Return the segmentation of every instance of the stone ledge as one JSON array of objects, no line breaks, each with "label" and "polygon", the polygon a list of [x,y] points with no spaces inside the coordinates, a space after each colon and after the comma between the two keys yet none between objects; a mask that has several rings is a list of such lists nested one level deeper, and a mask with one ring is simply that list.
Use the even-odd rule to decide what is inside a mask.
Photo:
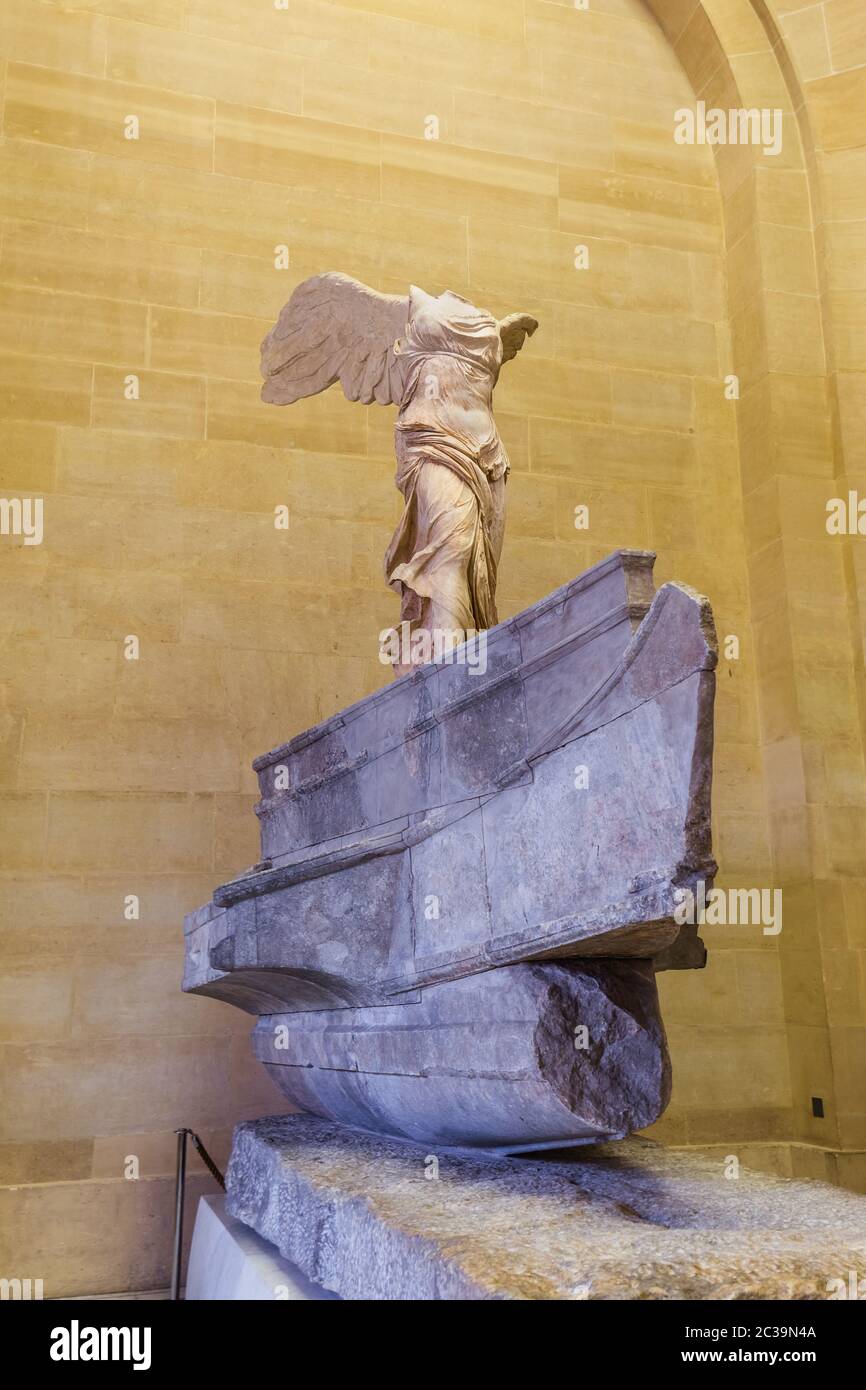
[{"label": "stone ledge", "polygon": [[301,1114],[253,1121],[237,1128],[228,1175],[228,1211],[274,1244],[310,1278],[350,1300],[827,1299],[828,1281],[866,1274],[866,1199],[817,1182],[796,1181],[740,1168],[739,1179],[726,1179],[723,1164],[638,1139],[527,1158],[504,1158],[424,1147],[382,1138]]}]

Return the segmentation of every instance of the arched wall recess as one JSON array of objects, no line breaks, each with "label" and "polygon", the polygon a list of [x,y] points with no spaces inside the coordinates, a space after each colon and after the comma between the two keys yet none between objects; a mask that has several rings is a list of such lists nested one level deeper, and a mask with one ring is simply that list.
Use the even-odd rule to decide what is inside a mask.
[{"label": "arched wall recess", "polygon": [[[861,1068],[866,1042],[866,1007],[856,984],[865,946],[858,903],[866,878],[866,707],[863,660],[865,563],[862,537],[828,533],[827,502],[862,486],[866,472],[866,57],[866,45],[851,0],[644,0],[672,43],[699,100],[722,110],[767,108],[782,111],[783,149],[773,157],[754,144],[717,146],[714,152],[723,197],[732,370],[741,379],[737,416],[752,622],[754,630],[766,794],[774,877],[792,906],[779,941],[797,1138],[835,1148],[839,1174],[862,1161],[866,1132]],[[812,1115],[811,1097],[824,1096],[825,1119]],[[855,984],[846,991],[842,983],[853,970]]]}]

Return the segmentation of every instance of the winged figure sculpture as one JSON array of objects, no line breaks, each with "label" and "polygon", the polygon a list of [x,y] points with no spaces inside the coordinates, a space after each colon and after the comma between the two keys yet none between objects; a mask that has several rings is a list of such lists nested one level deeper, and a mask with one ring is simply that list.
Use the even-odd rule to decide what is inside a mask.
[{"label": "winged figure sculpture", "polygon": [[348,400],[399,406],[395,435],[397,482],[405,508],[385,555],[385,579],[401,598],[401,624],[411,635],[394,664],[397,673],[496,624],[495,589],[504,530],[506,477],[510,466],[492,414],[492,397],[502,364],[513,358],[538,326],[537,319],[521,312],[500,320],[450,290],[435,297],[413,285],[406,297],[382,294],[343,273],[329,272],[311,277],[297,286],[262,345],[263,401],[284,406],[340,383]]}]

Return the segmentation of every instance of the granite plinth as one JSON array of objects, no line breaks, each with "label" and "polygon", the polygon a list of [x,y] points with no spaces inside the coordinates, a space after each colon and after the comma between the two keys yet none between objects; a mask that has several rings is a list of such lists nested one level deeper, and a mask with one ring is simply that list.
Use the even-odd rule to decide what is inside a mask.
[{"label": "granite plinth", "polygon": [[309,1278],[351,1300],[828,1299],[834,1282],[866,1267],[866,1199],[819,1182],[797,1182],[740,1168],[738,1178],[726,1177],[731,1165],[636,1139],[529,1158],[508,1158],[422,1146],[357,1131],[303,1114],[244,1123],[236,1131],[228,1177],[228,1211],[271,1242]]}]

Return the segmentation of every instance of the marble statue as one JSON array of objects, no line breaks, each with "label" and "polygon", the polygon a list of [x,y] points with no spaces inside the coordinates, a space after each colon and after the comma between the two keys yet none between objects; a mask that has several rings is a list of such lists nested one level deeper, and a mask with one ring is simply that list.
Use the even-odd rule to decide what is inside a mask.
[{"label": "marble statue", "polygon": [[[348,400],[400,406],[396,427],[397,485],[404,498],[404,511],[385,555],[385,579],[401,598],[401,621],[413,635],[420,630],[451,647],[498,623],[494,592],[505,523],[505,489],[509,463],[492,414],[493,392],[503,363],[512,359],[539,324],[529,314],[517,313],[501,321],[450,290],[435,297],[413,285],[406,297],[381,294],[344,274],[329,272],[306,279],[295,290],[262,346],[263,400],[283,406],[322,391],[339,381]],[[410,662],[397,661],[394,669],[399,676]],[[424,643],[413,643],[409,651],[424,652]]]},{"label": "marble statue", "polygon": [[483,631],[484,665],[413,660],[394,682],[257,758],[261,859],[231,880],[186,921],[185,990],[227,1001],[257,1016],[253,1050],[290,1102],[327,1120],[420,1143],[512,1151],[622,1137],[655,1121],[669,1102],[671,1073],[655,978],[658,969],[702,967],[704,947],[679,905],[714,880],[710,820],[716,641],[710,604],[683,584],[653,585],[653,553],[621,549],[504,623],[496,621],[495,594],[508,464],[491,412],[498,371],[538,326],[527,314],[499,321],[453,293],[384,296],[345,276],[329,272],[299,284],[263,345],[264,400],[287,404],[340,382],[349,400],[397,403],[397,480],[406,505],[386,556],[386,577],[401,596],[403,618],[419,630]]},{"label": "marble statue", "polygon": [[[384,296],[341,274],[322,274],[299,285],[263,344],[264,400],[285,405],[340,382],[349,400],[397,404],[397,482],[406,506],[386,554],[386,579],[401,597],[402,621],[422,633],[483,634],[484,668],[435,659],[397,663],[396,680],[257,758],[261,860],[229,881],[185,921],[185,991],[225,1001],[255,1016],[252,1051],[297,1113],[261,1119],[236,1128],[227,1178],[228,1214],[272,1243],[297,1269],[269,1262],[259,1285],[306,1298],[305,1277],[347,1299],[822,1298],[829,1270],[848,1270],[862,1244],[863,1215],[855,1196],[747,1175],[726,1185],[719,1164],[627,1137],[657,1121],[671,1098],[671,1069],[656,980],[658,970],[700,968],[707,957],[687,904],[705,900],[717,869],[710,839],[716,636],[709,601],[681,583],[653,584],[653,553],[620,549],[501,624],[494,607],[508,462],[492,416],[492,396],[501,366],[538,326],[527,314],[499,321],[455,294]],[[238,1267],[228,1223],[210,1266]]]}]

